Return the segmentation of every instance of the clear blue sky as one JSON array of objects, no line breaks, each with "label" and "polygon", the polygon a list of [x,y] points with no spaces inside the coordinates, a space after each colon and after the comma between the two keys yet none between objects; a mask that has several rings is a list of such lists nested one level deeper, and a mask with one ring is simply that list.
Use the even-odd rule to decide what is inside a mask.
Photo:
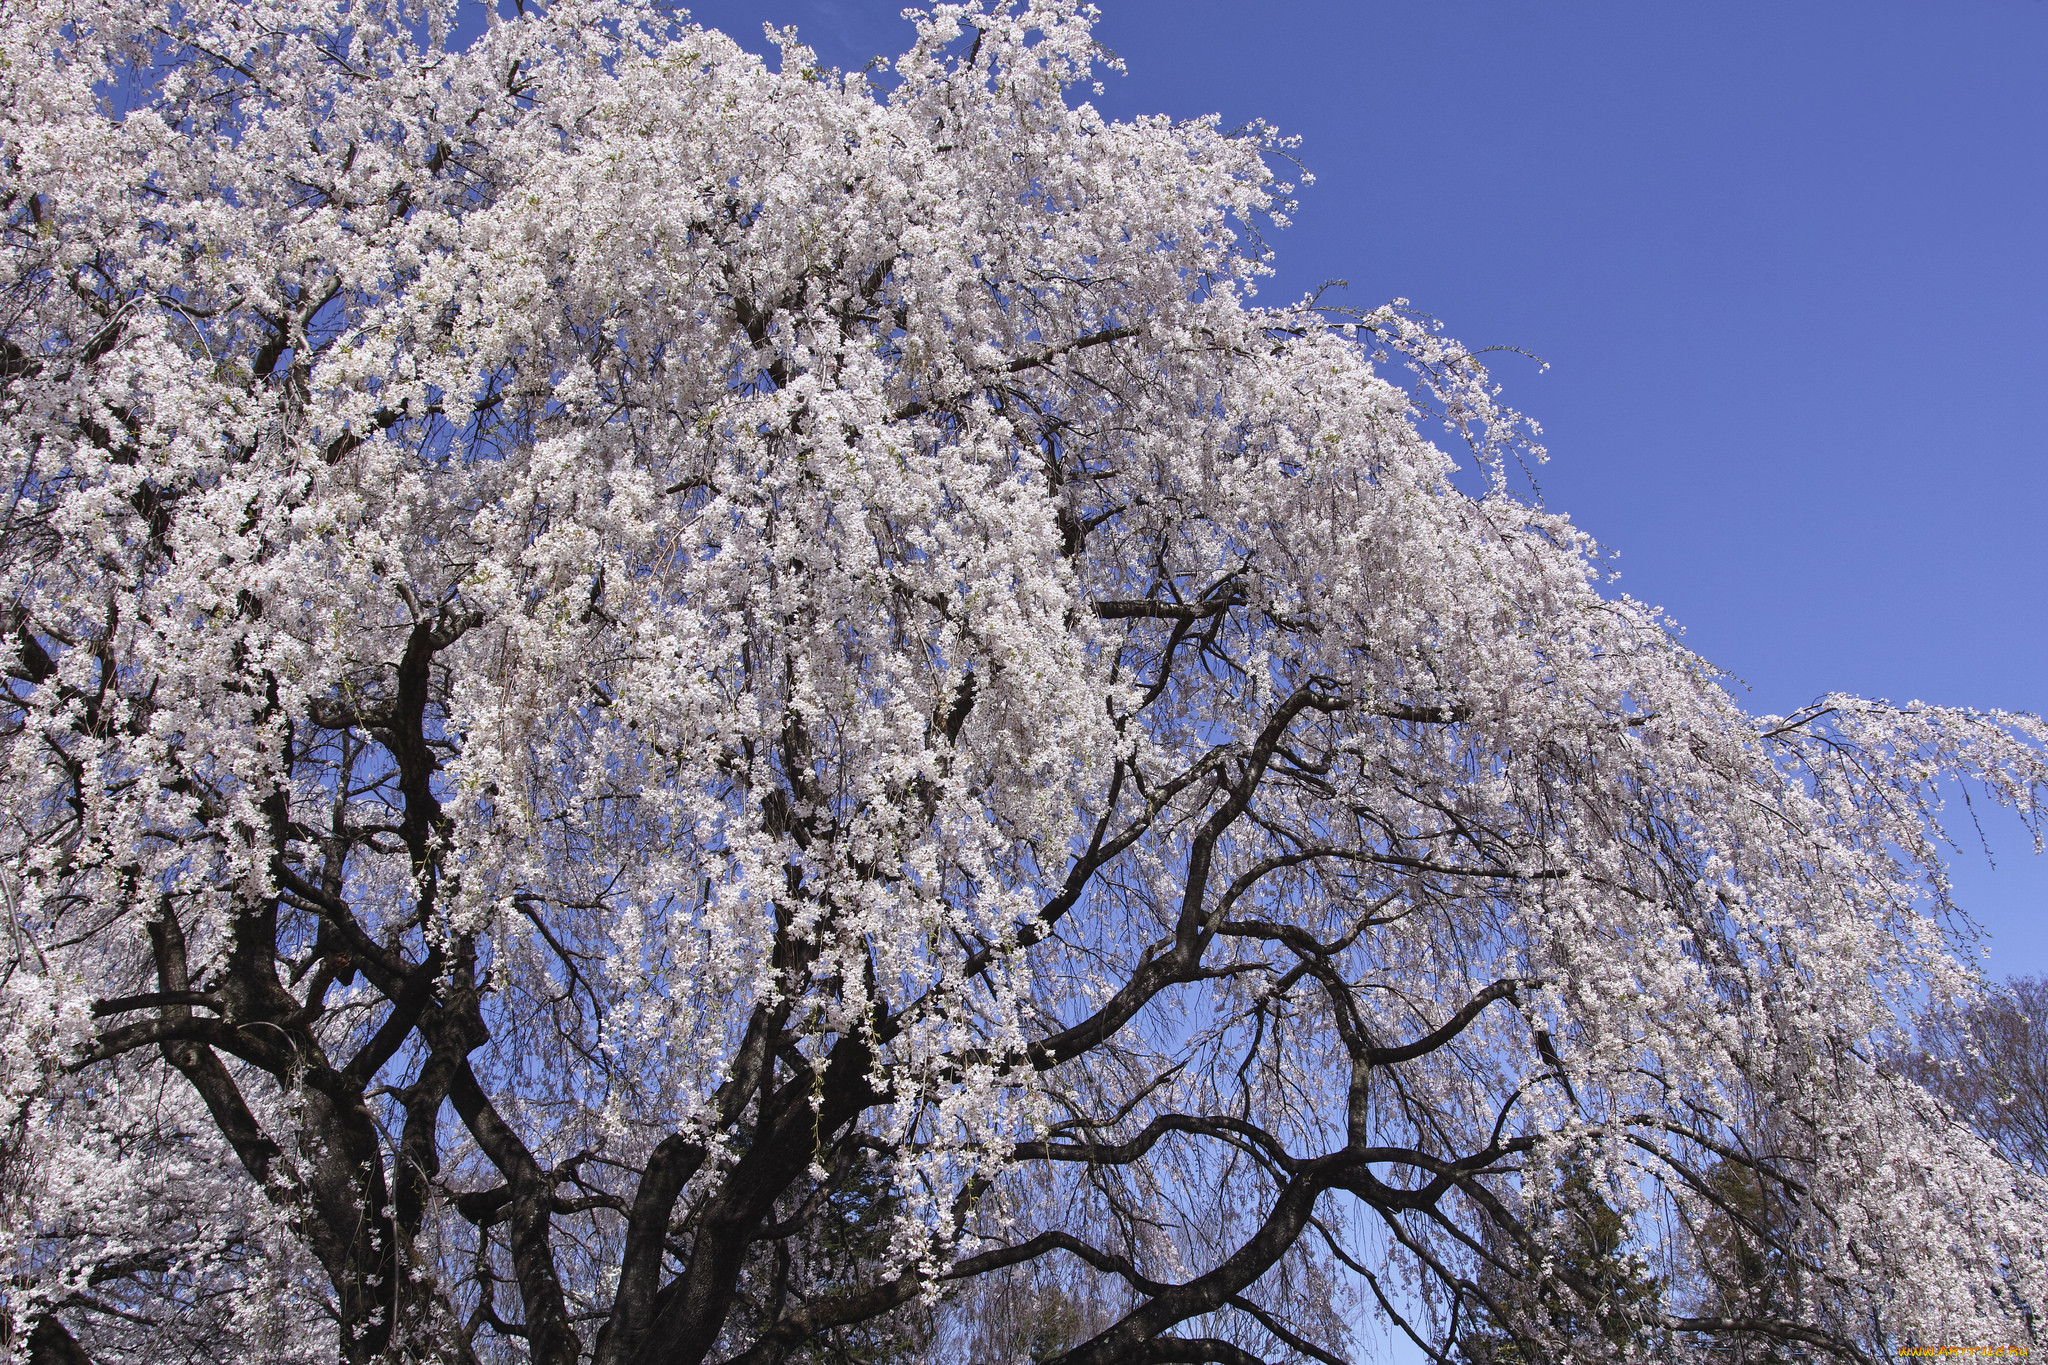
[{"label": "clear blue sky", "polygon": [[[1470,345],[1516,345],[1543,356],[1551,370],[1502,357],[1509,399],[1543,423],[1553,460],[1541,473],[1542,496],[1620,554],[1621,589],[1670,610],[1699,652],[1747,681],[1752,709],[1783,712],[1825,691],[2048,712],[2042,571],[2048,471],[2048,296],[2048,4],[2041,0],[1790,0],[1682,5],[1661,0],[1268,0],[1103,0],[1098,36],[1130,65],[1096,102],[1106,113],[1263,118],[1303,138],[1301,157],[1318,178],[1277,248],[1276,299],[1340,277],[1359,306],[1405,296]],[[1992,974],[2048,973],[2048,859],[2033,859],[2016,824],[1990,822],[1998,871],[1973,850],[1958,869],[1963,896],[1992,934]],[[721,0],[692,7],[696,18],[761,51],[761,23],[794,24],[827,64],[852,67],[906,45],[900,0]]]}]

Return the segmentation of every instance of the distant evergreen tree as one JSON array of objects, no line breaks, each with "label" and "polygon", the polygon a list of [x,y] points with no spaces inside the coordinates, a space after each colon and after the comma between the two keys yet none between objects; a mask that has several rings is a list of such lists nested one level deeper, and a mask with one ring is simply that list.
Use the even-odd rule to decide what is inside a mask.
[{"label": "distant evergreen tree", "polygon": [[[1787,1253],[1786,1240],[1794,1222],[1775,1184],[1754,1165],[1726,1159],[1709,1169],[1704,1180],[1717,1206],[1695,1231],[1710,1282],[1710,1303],[1714,1312],[1727,1317],[1782,1317],[1800,1298],[1802,1273],[1796,1258]],[[1765,1341],[1750,1341],[1729,1357],[1742,1365],[1787,1365],[1812,1358],[1804,1348]]]},{"label": "distant evergreen tree", "polygon": [[[884,1164],[858,1157],[828,1174],[823,1185],[802,1202],[816,1211],[814,1217],[789,1219],[803,1224],[802,1232],[759,1245],[749,1259],[734,1313],[741,1334],[757,1333],[789,1313],[862,1292],[887,1277],[892,1236],[903,1201]],[[790,1350],[785,1365],[912,1365],[927,1360],[935,1332],[932,1311],[917,1299],[846,1325],[827,1328]]]},{"label": "distant evergreen tree", "polygon": [[1480,1285],[1511,1321],[1480,1307],[1481,1324],[1457,1340],[1462,1357],[1474,1365],[1545,1365],[1568,1350],[1574,1358],[1654,1359],[1663,1334],[1642,1324],[1641,1311],[1658,1303],[1663,1285],[1628,1248],[1633,1239],[1630,1221],[1601,1195],[1587,1162],[1570,1161],[1544,1207],[1554,1225],[1547,1256],[1525,1251],[1515,1261],[1517,1273],[1495,1270]]}]

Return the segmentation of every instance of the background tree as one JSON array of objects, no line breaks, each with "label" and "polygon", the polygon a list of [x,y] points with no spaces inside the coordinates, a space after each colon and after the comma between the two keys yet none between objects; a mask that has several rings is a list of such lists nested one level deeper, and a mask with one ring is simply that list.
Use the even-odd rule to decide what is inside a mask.
[{"label": "background tree", "polygon": [[1967,1004],[1939,1006],[1925,1018],[1905,1068],[1914,1079],[1952,1106],[1963,1119],[2010,1158],[2039,1174],[2048,1174],[2048,981],[2033,976],[2010,979],[2001,990]]},{"label": "background tree", "polygon": [[[2023,1331],[2045,1295],[2042,1188],[1884,1067],[1921,1000],[1971,998],[1939,872],[1939,784],[1969,780],[2038,826],[2048,730],[2031,717],[1828,698],[1791,716],[1751,718],[1649,608],[1603,597],[1587,539],[1509,488],[1527,433],[1470,354],[1393,308],[1361,316],[1253,304],[1265,230],[1285,213],[1264,131],[1105,120],[1067,96],[1101,58],[1072,3],[938,6],[878,88],[784,40],[779,72],[655,6],[608,0],[517,6],[458,49],[452,6],[283,0],[20,0],[0,14],[1,400],[9,490],[0,550],[10,581],[0,864],[11,939],[0,1014],[14,1347],[39,1360],[773,1361],[955,1351],[1007,1320],[1059,1364],[1342,1358],[1354,1300],[1396,1315],[1441,1358],[1488,1274],[1540,1260],[1566,1299],[1495,1299],[1497,1330],[1539,1354],[1626,1355],[1613,1305],[1683,1360],[1782,1347],[1865,1361],[1905,1333],[1995,1339]],[[1684,1235],[1732,1206],[1713,1173],[1737,1159],[1769,1187],[1772,1244],[1801,1293],[1723,1312],[1713,1238]],[[1653,1277],[1614,1292],[1625,1227]]]}]

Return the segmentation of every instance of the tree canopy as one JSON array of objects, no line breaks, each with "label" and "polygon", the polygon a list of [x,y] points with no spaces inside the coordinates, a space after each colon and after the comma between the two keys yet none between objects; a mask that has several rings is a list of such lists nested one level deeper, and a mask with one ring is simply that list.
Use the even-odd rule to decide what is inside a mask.
[{"label": "tree canopy", "polygon": [[1654,610],[1605,590],[1593,543],[1511,477],[1541,452],[1474,356],[1398,306],[1360,315],[1257,301],[1287,148],[1268,129],[1100,117],[1081,97],[1104,56],[1071,0],[935,6],[886,71],[827,72],[787,33],[775,68],[652,3],[518,3],[463,41],[443,0],[15,0],[0,13],[0,406],[8,495],[0,886],[11,936],[0,1013],[11,1345],[36,1361],[784,1362],[899,1358],[1108,1362],[1346,1360],[1376,1313],[1446,1360],[1474,1341],[1494,1359],[1877,1359],[1900,1344],[2019,1341],[2048,1300],[2042,1185],[1891,1066],[1921,1008],[1976,999],[1938,821],[1952,781],[2040,823],[2048,732],[2034,717],[1828,697],[1791,716],[1751,717]]}]

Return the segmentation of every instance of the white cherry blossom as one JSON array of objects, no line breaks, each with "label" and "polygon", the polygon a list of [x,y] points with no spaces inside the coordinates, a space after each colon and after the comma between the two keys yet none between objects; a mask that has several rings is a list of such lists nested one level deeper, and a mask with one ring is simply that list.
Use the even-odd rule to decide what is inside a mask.
[{"label": "white cherry blossom", "polygon": [[[1829,697],[1790,717],[1750,717],[1654,610],[1610,592],[1586,534],[1514,493],[1513,467],[1542,453],[1474,357],[1397,305],[1360,317],[1259,300],[1266,238],[1289,207],[1270,130],[1103,117],[1080,99],[1104,58],[1071,0],[986,0],[917,15],[914,47],[874,78],[828,71],[788,33],[772,66],[653,2],[574,0],[507,6],[470,42],[442,0],[14,0],[0,15],[0,403],[7,666],[0,869],[12,946],[0,999],[11,1350],[31,1360],[779,1362],[864,1331],[931,1359],[1021,1359],[1034,1326],[1058,1363],[1354,1359],[1353,1328],[1380,1312],[1447,1361],[1510,1340],[1524,1360],[1875,1360],[1909,1345],[2025,1343],[2047,1300],[2042,1189],[1889,1066],[1918,1009],[1978,990],[1943,872],[1942,800],[1961,784],[2040,825],[2048,732],[2034,717]],[[1605,1228],[1596,1268],[1572,1229]]]}]

